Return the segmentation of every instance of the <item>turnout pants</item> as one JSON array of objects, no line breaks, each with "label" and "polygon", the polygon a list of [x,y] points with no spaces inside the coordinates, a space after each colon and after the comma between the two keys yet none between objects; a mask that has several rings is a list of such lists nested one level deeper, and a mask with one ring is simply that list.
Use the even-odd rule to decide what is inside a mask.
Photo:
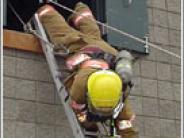
[{"label": "turnout pants", "polygon": [[[83,16],[72,14],[69,18],[69,22],[73,24],[74,26],[75,27],[71,27],[65,20],[55,9],[50,6],[52,10],[47,10],[45,9],[49,6],[48,5],[41,7],[38,11],[40,18],[41,21],[51,42],[55,45],[54,49],[56,50],[54,51],[62,51],[61,45],[63,45],[70,50],[70,54],[74,53],[78,51],[83,47],[91,47],[89,46],[97,47],[101,48],[104,51],[108,53],[112,54],[116,56],[118,52],[118,51],[102,40],[99,28],[94,19],[90,10],[86,5],[82,3],[78,3],[75,8],[76,9],[74,10],[80,14],[86,13],[83,15],[89,17],[87,18],[83,18]],[[70,94],[71,98],[79,104],[85,104],[86,102],[86,84],[88,77],[92,72],[96,71],[96,69],[95,69],[89,68],[91,69],[79,69],[76,74],[67,81],[66,84]],[[130,106],[128,99],[125,101],[125,105],[123,109],[120,113],[117,119],[117,122],[123,120],[130,120],[131,118],[134,114]],[[122,137],[123,138],[138,138],[138,133],[133,127],[131,128],[120,130],[118,128],[118,132]]]}]

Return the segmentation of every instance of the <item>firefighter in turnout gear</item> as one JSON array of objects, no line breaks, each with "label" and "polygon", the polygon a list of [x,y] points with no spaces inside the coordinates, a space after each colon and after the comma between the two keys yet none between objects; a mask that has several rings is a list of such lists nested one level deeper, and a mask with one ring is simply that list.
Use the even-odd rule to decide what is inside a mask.
[{"label": "firefighter in turnout gear", "polygon": [[[132,74],[132,62],[133,58],[130,53],[124,50],[124,51],[119,52],[101,39],[101,36],[99,28],[95,21],[94,17],[91,11],[88,6],[80,2],[76,4],[75,8],[74,10],[79,14],[72,14],[69,18],[67,23],[63,17],[51,6],[47,4],[41,7],[37,12],[41,21],[50,40],[55,46],[54,49],[57,53],[63,52],[61,45],[64,45],[70,52],[66,59],[66,66],[69,70],[73,72],[71,76],[65,81],[65,85],[68,91],[71,98],[71,107],[75,112],[82,126],[90,130],[96,131],[96,125],[95,121],[101,121],[105,120],[110,117],[114,117],[115,122],[115,126],[119,135],[124,138],[138,138],[138,133],[132,125],[135,115],[130,106],[129,102],[127,98],[128,92],[130,88],[129,84],[131,80]],[[123,108],[117,108],[123,104]]]}]

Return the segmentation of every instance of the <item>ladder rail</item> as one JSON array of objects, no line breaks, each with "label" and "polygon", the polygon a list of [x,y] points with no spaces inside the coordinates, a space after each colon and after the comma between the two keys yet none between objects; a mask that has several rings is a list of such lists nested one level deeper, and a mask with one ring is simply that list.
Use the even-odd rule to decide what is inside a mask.
[{"label": "ladder rail", "polygon": [[[60,73],[59,68],[56,62],[55,56],[54,55],[53,48],[52,48],[46,43],[42,40],[40,38],[41,45],[47,61],[52,76],[58,92],[60,98],[63,106],[64,106],[65,113],[67,117],[73,132],[74,137],[77,138],[85,138],[84,132],[83,131],[77,119],[75,114],[69,105],[68,101],[65,101],[65,96],[66,98],[67,93],[63,84],[60,79],[61,71]],[[37,33],[45,39],[43,40],[48,40],[46,34],[42,25],[39,19],[38,14],[35,14],[33,20]]]}]

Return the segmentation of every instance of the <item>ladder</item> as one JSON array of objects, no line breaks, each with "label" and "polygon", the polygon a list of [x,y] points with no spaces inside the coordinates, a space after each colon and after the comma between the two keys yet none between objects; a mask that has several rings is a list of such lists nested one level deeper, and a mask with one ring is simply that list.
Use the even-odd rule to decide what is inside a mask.
[{"label": "ladder", "polygon": [[[47,43],[45,42],[49,42],[45,31],[40,21],[37,12],[33,17],[31,21],[31,23],[33,23],[34,28],[36,32],[42,39],[39,39],[48,64],[52,77],[54,81],[55,85],[56,88],[62,104],[64,108],[65,113],[69,122],[75,138],[87,138],[90,136],[96,136],[102,138],[107,137],[111,137],[109,133],[104,134],[105,127],[106,127],[104,124],[105,123],[97,122],[98,130],[100,131],[96,132],[87,131],[83,128],[82,128],[75,114],[69,104],[69,101],[71,100],[66,100],[68,96],[68,92],[66,90],[64,85],[61,80],[61,73],[56,60],[54,51],[52,47]],[[118,135],[114,135],[114,138],[116,137],[120,137]],[[29,25],[32,29],[32,25],[29,24]]]},{"label": "ladder", "polygon": [[[68,95],[68,94],[62,82],[61,81],[60,76],[61,78],[61,73],[58,66],[55,58],[53,49],[50,45],[46,43],[42,40],[40,38],[41,45],[47,61],[51,74],[55,84],[55,86],[57,90],[58,94],[60,98],[65,111],[67,117],[73,131],[73,136],[74,134],[75,138],[85,138],[84,131],[81,127],[77,119],[75,114],[72,109],[69,105],[69,100],[66,101],[65,99]],[[48,41],[48,39],[45,32],[43,27],[39,19],[38,14],[35,14],[33,18],[34,28],[35,26],[36,31],[44,40]]]}]

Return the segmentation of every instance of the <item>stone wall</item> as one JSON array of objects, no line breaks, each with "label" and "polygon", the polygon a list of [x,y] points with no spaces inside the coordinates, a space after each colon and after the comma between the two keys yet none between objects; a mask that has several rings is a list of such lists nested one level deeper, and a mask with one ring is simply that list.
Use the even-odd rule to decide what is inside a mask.
[{"label": "stone wall", "polygon": [[[51,76],[50,76],[46,62],[43,56],[31,53],[18,51],[16,50],[4,49],[4,102],[4,138],[66,138],[73,137],[62,106],[58,99]],[[137,120],[136,125],[140,133],[140,138],[180,138],[180,108],[181,98],[180,85],[181,69],[180,60],[157,50],[151,48],[150,55],[141,57],[134,65],[134,70],[135,76],[133,80],[135,86],[132,91],[130,99],[133,107],[137,115]],[[180,0],[148,0],[149,27],[150,41],[155,43],[164,48],[177,53],[180,54]]]},{"label": "stone wall", "polygon": [[[141,138],[180,138],[180,112],[181,92],[180,87],[181,67],[180,60],[172,56],[166,54],[162,52],[151,48],[151,52],[149,56],[141,58],[137,63],[135,68],[136,76],[135,81],[137,86],[132,94],[133,95],[133,105],[138,116],[138,125],[140,130]],[[180,55],[180,31],[181,33],[180,24],[180,0],[149,0],[148,3],[149,25],[149,29],[150,41],[153,42],[163,48],[174,52]]]}]

